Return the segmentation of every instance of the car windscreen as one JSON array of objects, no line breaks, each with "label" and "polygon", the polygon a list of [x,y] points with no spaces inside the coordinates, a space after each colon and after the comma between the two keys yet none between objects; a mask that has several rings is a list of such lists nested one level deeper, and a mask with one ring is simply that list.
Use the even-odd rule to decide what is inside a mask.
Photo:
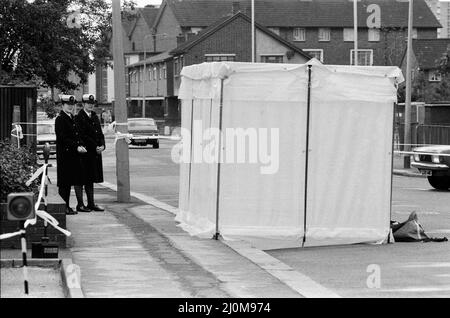
[{"label": "car windscreen", "polygon": [[153,120],[149,120],[147,121],[129,121],[128,124],[129,129],[136,130],[157,130],[157,128],[154,121]]},{"label": "car windscreen", "polygon": [[37,135],[50,134],[55,134],[54,125],[52,124],[38,124],[37,127]]}]

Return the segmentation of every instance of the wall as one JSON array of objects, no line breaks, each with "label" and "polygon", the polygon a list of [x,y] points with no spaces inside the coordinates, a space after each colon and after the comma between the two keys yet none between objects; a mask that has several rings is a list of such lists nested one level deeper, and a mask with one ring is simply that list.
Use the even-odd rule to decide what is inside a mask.
[{"label": "wall", "polygon": [[287,58],[286,52],[292,50],[281,43],[265,33],[259,30],[256,30],[256,62],[261,62],[261,54],[272,54],[274,55],[283,54],[283,62],[286,63],[297,64],[301,64],[306,63],[308,59],[304,57],[297,53],[290,59]]},{"label": "wall", "polygon": [[[156,34],[158,35],[156,38],[156,52],[162,52],[173,49],[177,46],[177,36],[182,33],[181,28],[174,14],[168,5],[164,7],[164,8],[157,26],[156,27]],[[159,36],[163,34],[167,34],[166,37]]]}]

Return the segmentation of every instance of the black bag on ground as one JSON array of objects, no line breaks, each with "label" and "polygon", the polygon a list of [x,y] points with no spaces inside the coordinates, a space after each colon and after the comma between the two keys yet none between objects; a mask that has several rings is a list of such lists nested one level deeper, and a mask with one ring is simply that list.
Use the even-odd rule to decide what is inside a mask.
[{"label": "black bag on ground", "polygon": [[410,215],[407,221],[402,223],[391,221],[391,230],[392,228],[394,238],[396,242],[431,242],[429,241],[438,242],[444,242],[449,240],[446,237],[438,238],[429,237],[425,232],[422,226],[418,221],[417,213],[414,210]]}]

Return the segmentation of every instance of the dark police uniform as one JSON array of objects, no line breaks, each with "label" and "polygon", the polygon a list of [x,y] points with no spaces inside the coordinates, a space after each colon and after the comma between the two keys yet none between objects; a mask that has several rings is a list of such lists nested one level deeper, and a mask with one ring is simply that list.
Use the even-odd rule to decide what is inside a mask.
[{"label": "dark police uniform", "polygon": [[[90,111],[90,117],[87,112],[82,108],[75,117],[76,124],[79,129],[81,138],[83,143],[86,147],[87,152],[85,156],[83,156],[83,166],[85,170],[83,174],[83,185],[85,186],[88,202],[87,208],[96,211],[102,211],[103,209],[95,205],[93,194],[93,183],[100,183],[104,181],[103,174],[102,155],[96,152],[96,148],[101,146],[105,147],[105,138],[101,128],[100,119],[94,111]],[[95,104],[95,96],[91,94],[85,94],[82,98],[82,102]],[[81,187],[75,190],[78,191],[77,197],[79,196],[81,191]],[[82,201],[78,204],[81,205]]]},{"label": "dark police uniform", "polygon": [[[83,174],[79,173],[83,171],[82,162],[82,155],[78,152],[77,148],[84,145],[73,117],[62,110],[61,111],[55,120],[57,164],[57,184],[60,195],[66,203],[67,207],[69,207],[70,192],[72,185],[80,185],[83,181]],[[65,102],[75,103],[75,98],[72,96],[64,95],[60,98]],[[67,101],[63,99],[70,99]]]}]

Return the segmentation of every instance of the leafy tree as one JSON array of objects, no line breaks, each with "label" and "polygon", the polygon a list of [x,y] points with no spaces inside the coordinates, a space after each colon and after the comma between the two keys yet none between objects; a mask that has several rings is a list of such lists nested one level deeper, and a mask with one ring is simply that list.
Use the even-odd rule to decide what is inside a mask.
[{"label": "leafy tree", "polygon": [[[0,8],[0,83],[34,82],[38,84],[66,91],[74,89],[87,81],[87,74],[94,72],[96,65],[101,64],[106,64],[110,54],[108,45],[111,32],[111,15],[110,4],[105,0],[36,0],[32,2],[25,0],[1,0]],[[72,72],[80,79],[80,83],[75,83],[68,78]],[[134,2],[126,1],[125,6],[129,8],[134,6]]]}]

